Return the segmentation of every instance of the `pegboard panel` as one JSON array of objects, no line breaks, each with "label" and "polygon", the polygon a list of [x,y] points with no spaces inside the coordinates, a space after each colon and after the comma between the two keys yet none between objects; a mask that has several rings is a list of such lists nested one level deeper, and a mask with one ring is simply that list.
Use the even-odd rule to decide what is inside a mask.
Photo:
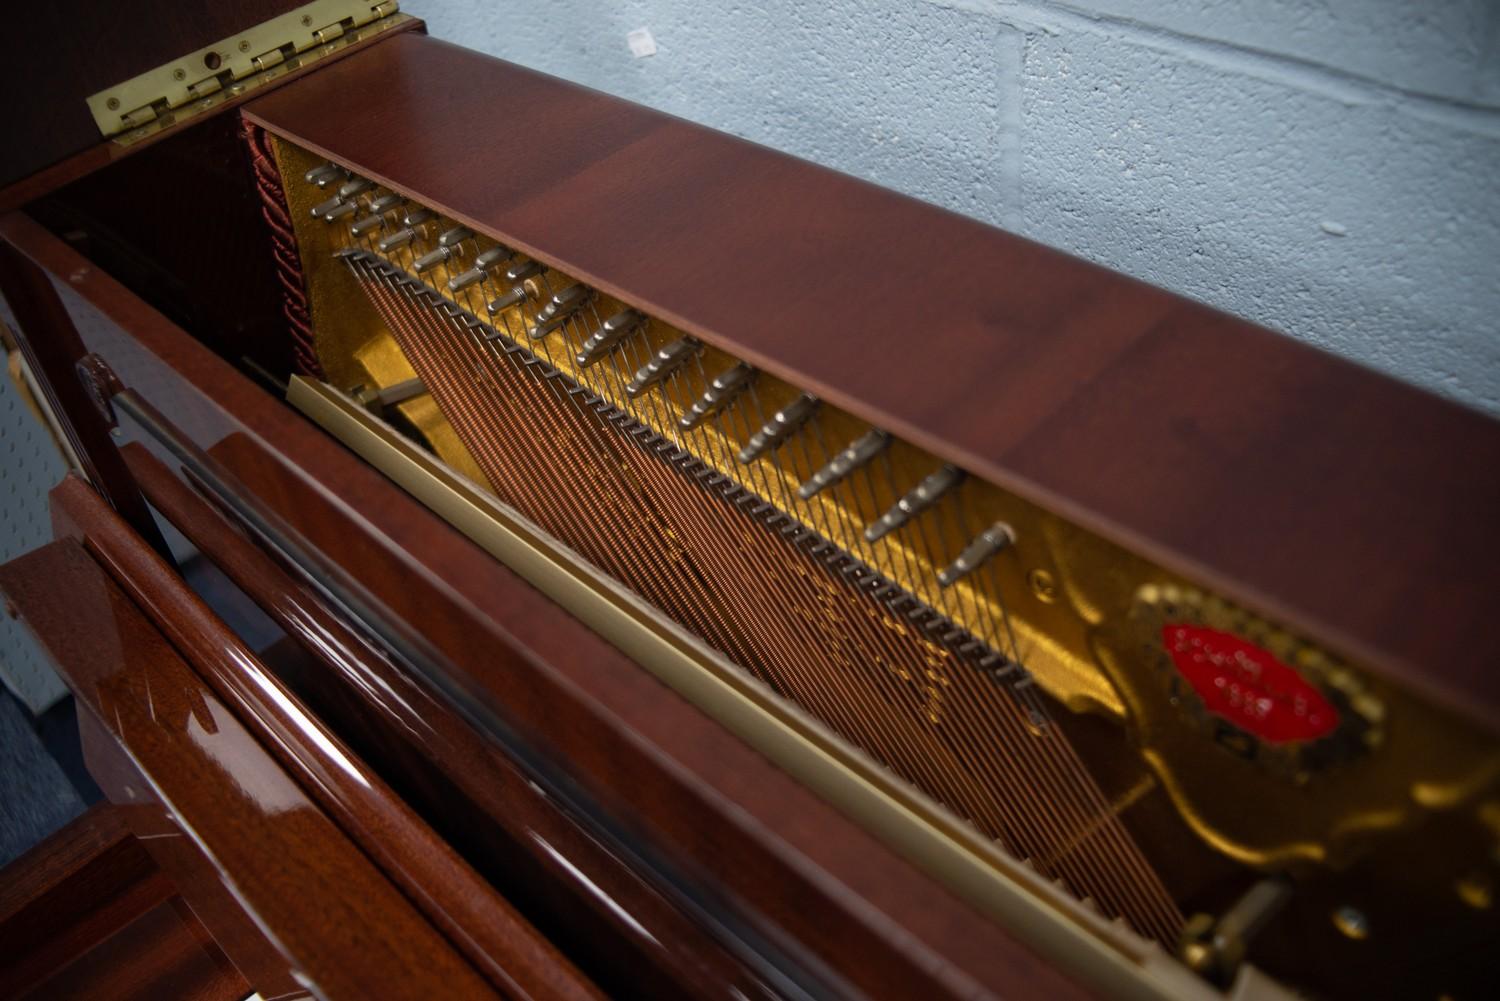
[{"label": "pegboard panel", "polygon": [[[8,561],[52,539],[46,492],[63,478],[67,467],[52,438],[28,408],[7,371],[0,374],[0,562]],[[0,614],[0,679],[36,714],[66,695],[66,687],[47,663],[24,628],[8,617]]]}]

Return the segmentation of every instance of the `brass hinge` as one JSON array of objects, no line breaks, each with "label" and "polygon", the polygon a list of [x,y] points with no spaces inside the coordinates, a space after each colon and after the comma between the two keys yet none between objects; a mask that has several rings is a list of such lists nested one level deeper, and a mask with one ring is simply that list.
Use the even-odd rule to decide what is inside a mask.
[{"label": "brass hinge", "polygon": [[316,0],[90,96],[86,101],[103,135],[127,144],[318,59],[352,43],[411,19],[398,13],[398,0]]}]

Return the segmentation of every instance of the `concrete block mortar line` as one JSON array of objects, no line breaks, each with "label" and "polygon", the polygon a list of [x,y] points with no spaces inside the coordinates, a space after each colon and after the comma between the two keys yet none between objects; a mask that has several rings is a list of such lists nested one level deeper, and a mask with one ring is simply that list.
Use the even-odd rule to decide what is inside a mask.
[{"label": "concrete block mortar line", "polygon": [[1022,31],[1059,35],[1080,31],[1103,35],[1212,67],[1317,94],[1350,106],[1385,105],[1409,115],[1482,136],[1500,138],[1500,107],[1431,95],[1295,56],[1174,31],[1131,18],[1104,14],[1065,4],[1028,2],[1024,0],[923,0],[932,5],[990,15]]}]

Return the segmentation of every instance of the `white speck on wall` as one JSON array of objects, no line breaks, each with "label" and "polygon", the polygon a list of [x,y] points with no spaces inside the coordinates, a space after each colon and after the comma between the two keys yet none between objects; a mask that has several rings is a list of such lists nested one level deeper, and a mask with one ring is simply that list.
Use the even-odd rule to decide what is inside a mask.
[{"label": "white speck on wall", "polygon": [[627,33],[626,40],[631,54],[637,59],[653,56],[657,53],[657,44],[649,28],[641,27]]},{"label": "white speck on wall", "polygon": [[1347,227],[1340,223],[1333,221],[1325,220],[1320,223],[1320,229],[1327,234],[1340,237],[1346,236],[1348,232]]}]

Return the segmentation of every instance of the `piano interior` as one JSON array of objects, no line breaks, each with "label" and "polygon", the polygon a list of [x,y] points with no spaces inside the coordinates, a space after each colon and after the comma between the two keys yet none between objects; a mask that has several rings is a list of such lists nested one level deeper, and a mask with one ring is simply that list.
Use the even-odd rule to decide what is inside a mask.
[{"label": "piano interior", "polygon": [[[689,699],[891,844],[981,913],[1005,923],[1064,966],[1096,967],[1166,997],[1481,996],[1500,973],[1493,877],[1500,829],[1500,746],[1481,724],[1269,613],[1220,593],[1214,575],[1161,564],[1149,542],[1104,537],[1026,483],[967,468],[930,434],[871,424],[842,388],[772,372],[752,350],[736,353],[622,293],[607,275],[586,276],[451,211],[447,193],[401,187],[254,123],[223,118],[161,143],[37,204],[41,222],[523,574]],[[889,309],[910,315],[908,351],[926,351],[923,318],[931,288],[889,289]],[[850,358],[860,358],[860,331],[839,325],[842,303],[830,300],[823,323]],[[225,290],[248,285],[278,293],[246,306]],[[249,162],[255,185],[247,196],[226,178]],[[142,230],[128,223],[147,204],[154,219]],[[225,238],[226,219],[244,220],[247,232]],[[120,197],[145,186],[162,197]]]}]

